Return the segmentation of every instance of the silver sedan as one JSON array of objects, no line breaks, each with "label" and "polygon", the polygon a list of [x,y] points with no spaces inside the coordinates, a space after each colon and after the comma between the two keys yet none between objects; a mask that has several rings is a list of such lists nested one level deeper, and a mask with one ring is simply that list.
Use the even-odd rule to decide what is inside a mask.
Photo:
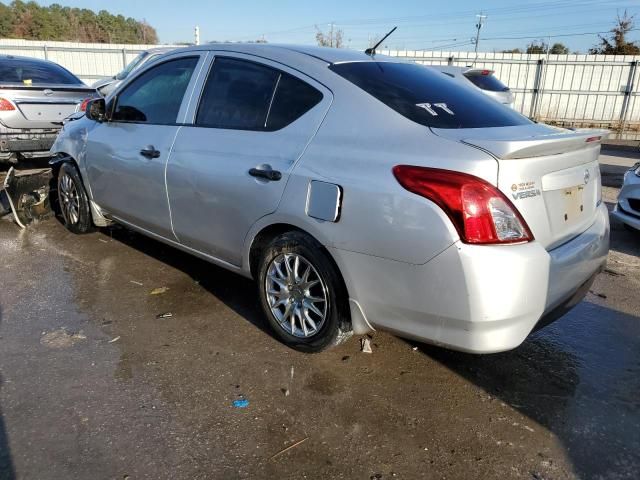
[{"label": "silver sedan", "polygon": [[346,50],[291,46],[237,44],[201,46],[172,51],[134,73],[108,97],[90,102],[85,118],[67,123],[52,149],[62,217],[68,229],[79,234],[116,222],[257,281],[264,315],[276,334],[287,345],[305,351],[318,351],[355,334],[385,329],[404,336],[470,352],[485,353],[514,349],[535,329],[556,318],[580,301],[606,260],[609,243],[608,211],[602,201],[598,161],[602,133],[569,131],[536,124],[508,108],[434,70],[395,59]]}]

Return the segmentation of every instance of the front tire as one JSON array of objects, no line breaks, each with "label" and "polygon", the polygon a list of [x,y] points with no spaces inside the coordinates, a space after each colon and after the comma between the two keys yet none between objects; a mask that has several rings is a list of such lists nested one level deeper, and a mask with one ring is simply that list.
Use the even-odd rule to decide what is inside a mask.
[{"label": "front tire", "polygon": [[321,245],[311,237],[301,232],[286,232],[275,238],[264,251],[261,258],[258,278],[261,304],[266,317],[276,336],[291,348],[306,352],[318,352],[338,343],[350,329],[348,317],[348,298],[344,284],[336,266]]},{"label": "front tire", "polygon": [[61,211],[65,227],[72,232],[76,234],[84,234],[93,231],[93,225],[89,201],[77,168],[72,163],[64,163],[61,167],[57,178],[58,196],[59,207]]}]

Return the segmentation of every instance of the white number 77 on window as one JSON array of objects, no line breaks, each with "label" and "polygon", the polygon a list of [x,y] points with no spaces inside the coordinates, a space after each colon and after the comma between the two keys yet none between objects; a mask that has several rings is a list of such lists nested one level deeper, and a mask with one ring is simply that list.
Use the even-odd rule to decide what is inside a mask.
[{"label": "white number 77 on window", "polygon": [[434,108],[440,108],[445,112],[451,115],[455,115],[453,111],[449,109],[446,103],[433,103],[435,104],[427,103],[420,103],[415,105],[425,110],[433,116],[438,116],[438,114]]}]

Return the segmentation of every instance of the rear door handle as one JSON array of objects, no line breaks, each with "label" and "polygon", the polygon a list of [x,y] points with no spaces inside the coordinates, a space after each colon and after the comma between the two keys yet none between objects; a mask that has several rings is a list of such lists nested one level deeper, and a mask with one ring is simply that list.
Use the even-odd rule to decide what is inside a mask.
[{"label": "rear door handle", "polygon": [[248,173],[252,176],[257,178],[261,178],[270,181],[279,181],[282,177],[281,171],[273,170],[270,165],[265,164],[254,168],[251,168]]},{"label": "rear door handle", "polygon": [[149,159],[152,159],[160,157],[160,151],[155,149],[156,148],[152,145],[148,145],[148,146],[140,150],[140,154],[145,157]]}]

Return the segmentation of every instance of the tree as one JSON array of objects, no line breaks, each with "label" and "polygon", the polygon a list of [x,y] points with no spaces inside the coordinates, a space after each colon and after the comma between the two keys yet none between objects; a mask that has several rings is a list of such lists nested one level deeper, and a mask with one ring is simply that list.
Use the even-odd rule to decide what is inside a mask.
[{"label": "tree", "polygon": [[506,50],[502,50],[502,53],[509,53],[520,54],[524,52],[519,48],[513,48],[515,49]]},{"label": "tree", "polygon": [[626,9],[623,16],[617,15],[617,24],[610,32],[610,39],[599,35],[600,40],[600,44],[590,49],[589,53],[594,54],[617,55],[636,55],[640,54],[640,46],[635,42],[627,41],[627,34],[634,29],[634,15],[628,15]]},{"label": "tree", "polygon": [[548,49],[548,45],[543,41],[541,39],[538,43],[538,41],[534,41],[530,43],[527,47],[526,52],[528,54],[546,54]]},{"label": "tree", "polygon": [[564,45],[565,44],[559,43],[554,43],[551,48],[549,52],[551,54],[559,54],[563,55],[569,53],[569,48]]},{"label": "tree", "polygon": [[326,34],[324,33],[316,26],[317,33],[316,34],[316,40],[319,46],[332,47],[337,48],[341,48],[344,46],[343,39],[343,31],[339,29],[335,31],[334,30],[332,25],[330,32]]},{"label": "tree", "polygon": [[157,43],[158,39],[156,31],[144,21],[140,22],[132,18],[126,18],[121,15],[114,15],[102,9],[98,14],[88,9],[64,7],[54,3],[46,8],[33,1],[25,2],[21,0],[15,0],[8,5],[0,2],[0,38],[19,38],[33,40],[51,40],[108,43]]}]

